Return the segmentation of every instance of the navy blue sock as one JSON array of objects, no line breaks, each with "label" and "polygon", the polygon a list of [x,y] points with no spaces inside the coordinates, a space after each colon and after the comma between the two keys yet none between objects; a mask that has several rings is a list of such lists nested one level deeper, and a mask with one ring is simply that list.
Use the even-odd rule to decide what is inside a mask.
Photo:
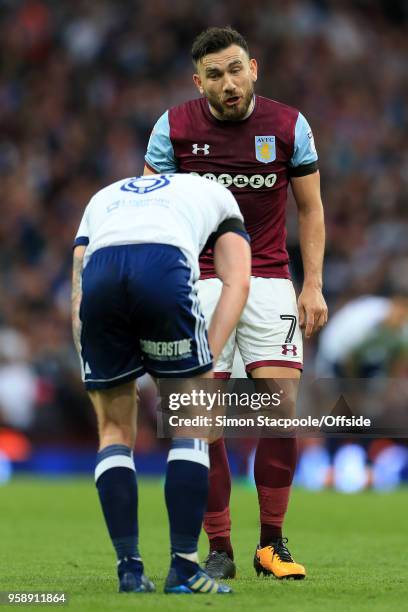
[{"label": "navy blue sock", "polygon": [[171,551],[174,559],[174,553],[196,553],[198,546],[198,540],[201,529],[208,496],[208,471],[209,465],[208,444],[200,440],[194,439],[178,439],[172,441],[172,447],[169,452],[165,486],[165,498],[169,518],[170,530]]},{"label": "navy blue sock", "polygon": [[95,479],[104,516],[109,533],[118,558],[130,557],[139,558],[138,543],[138,518],[137,514],[138,498],[136,475],[132,452],[129,447],[119,444],[109,446],[98,452],[95,473]]},{"label": "navy blue sock", "polygon": [[193,576],[199,569],[198,563],[193,562],[178,555],[173,553],[171,561],[171,571],[175,571],[177,576],[177,582],[183,582],[187,580]]}]

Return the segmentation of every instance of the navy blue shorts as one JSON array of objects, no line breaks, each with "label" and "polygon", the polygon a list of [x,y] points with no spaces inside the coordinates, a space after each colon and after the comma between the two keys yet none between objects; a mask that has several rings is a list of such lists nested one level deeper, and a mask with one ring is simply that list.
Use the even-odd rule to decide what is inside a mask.
[{"label": "navy blue shorts", "polygon": [[159,244],[137,244],[131,245],[106,247],[96,251],[91,257],[83,272],[82,279],[82,297],[80,316],[82,322],[81,337],[81,350],[83,379],[88,390],[103,389],[116,386],[132,380],[147,372],[156,377],[190,377],[209,371],[212,367],[212,356],[209,348],[205,322],[193,281],[193,273],[183,253],[176,247]]}]

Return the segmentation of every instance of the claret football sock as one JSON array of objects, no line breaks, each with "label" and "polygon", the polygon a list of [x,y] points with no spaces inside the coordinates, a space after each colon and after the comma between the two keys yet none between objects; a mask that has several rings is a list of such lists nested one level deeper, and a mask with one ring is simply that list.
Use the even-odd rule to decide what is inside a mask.
[{"label": "claret football sock", "polygon": [[138,548],[138,495],[136,473],[131,449],[124,445],[117,444],[109,446],[98,452],[95,473],[95,481],[107,527],[114,547],[119,560],[126,558],[140,559]]},{"label": "claret football sock", "polygon": [[260,546],[267,546],[277,539],[282,537],[282,527],[288,504],[291,486],[296,466],[297,454],[297,444],[295,438],[268,438],[259,440],[255,457],[254,472],[259,501],[261,530],[260,537]]},{"label": "claret football sock", "polygon": [[[169,518],[171,549],[172,555],[179,553],[187,555],[196,552],[208,495],[208,468],[209,464],[208,451],[208,444],[202,440],[194,439],[175,439],[169,452],[165,485],[165,498]],[[192,563],[185,558],[185,562]]]},{"label": "claret football sock", "polygon": [[209,493],[207,507],[204,519],[204,528],[209,538],[210,551],[226,552],[229,557],[233,560],[233,551],[230,538],[231,524],[229,505],[231,490],[231,478],[226,448],[224,439],[220,438],[209,445],[210,468],[209,477]]},{"label": "claret football sock", "polygon": [[282,538],[282,527],[266,524],[261,524],[260,538],[260,542],[261,548],[268,545],[272,545]]}]

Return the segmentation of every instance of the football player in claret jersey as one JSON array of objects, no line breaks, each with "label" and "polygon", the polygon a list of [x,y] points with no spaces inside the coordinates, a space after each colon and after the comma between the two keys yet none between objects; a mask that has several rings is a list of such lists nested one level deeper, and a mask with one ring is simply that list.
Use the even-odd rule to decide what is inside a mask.
[{"label": "football player in claret jersey", "polygon": [[[252,273],[249,299],[234,333],[229,340],[215,368],[216,376],[227,378],[231,375],[235,346],[239,350],[247,372],[255,379],[285,379],[285,389],[289,398],[285,405],[293,413],[298,382],[302,368],[302,327],[307,339],[327,321],[327,308],[322,293],[322,269],[325,234],[317,156],[311,129],[305,117],[296,109],[276,101],[254,94],[254,85],[257,78],[257,61],[250,57],[247,43],[241,34],[230,28],[209,28],[196,38],[191,51],[195,70],[193,78],[201,96],[172,108],[160,117],[153,128],[145,158],[145,173],[178,172],[198,174],[228,187],[236,197],[251,239]],[[303,578],[306,573],[304,567],[293,560],[282,533],[297,456],[296,438],[288,437],[284,439],[270,438],[260,439],[256,450],[254,471],[260,509],[260,534],[254,560],[257,573],[272,574],[277,577]],[[235,569],[230,533],[231,525],[229,509],[231,482],[227,456],[223,438],[210,444],[210,491],[204,526],[211,544],[206,569],[213,576],[234,577]],[[304,269],[304,284],[297,300],[290,278],[286,245],[286,202],[289,183],[298,207],[299,237]],[[210,321],[221,286],[214,269],[212,251],[201,255],[200,299],[206,319]]]}]

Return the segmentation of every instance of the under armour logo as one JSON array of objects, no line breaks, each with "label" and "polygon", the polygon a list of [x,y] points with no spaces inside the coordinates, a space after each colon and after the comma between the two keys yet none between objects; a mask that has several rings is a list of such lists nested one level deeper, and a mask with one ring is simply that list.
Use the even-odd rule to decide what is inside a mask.
[{"label": "under armour logo", "polygon": [[286,356],[289,352],[290,353],[294,356],[297,356],[297,349],[296,345],[292,344],[285,344],[283,345],[282,346],[282,354]]},{"label": "under armour logo", "polygon": [[210,145],[209,144],[205,144],[202,146],[200,146],[196,143],[192,145],[192,153],[196,155],[200,154],[207,155],[209,154],[209,149]]}]

